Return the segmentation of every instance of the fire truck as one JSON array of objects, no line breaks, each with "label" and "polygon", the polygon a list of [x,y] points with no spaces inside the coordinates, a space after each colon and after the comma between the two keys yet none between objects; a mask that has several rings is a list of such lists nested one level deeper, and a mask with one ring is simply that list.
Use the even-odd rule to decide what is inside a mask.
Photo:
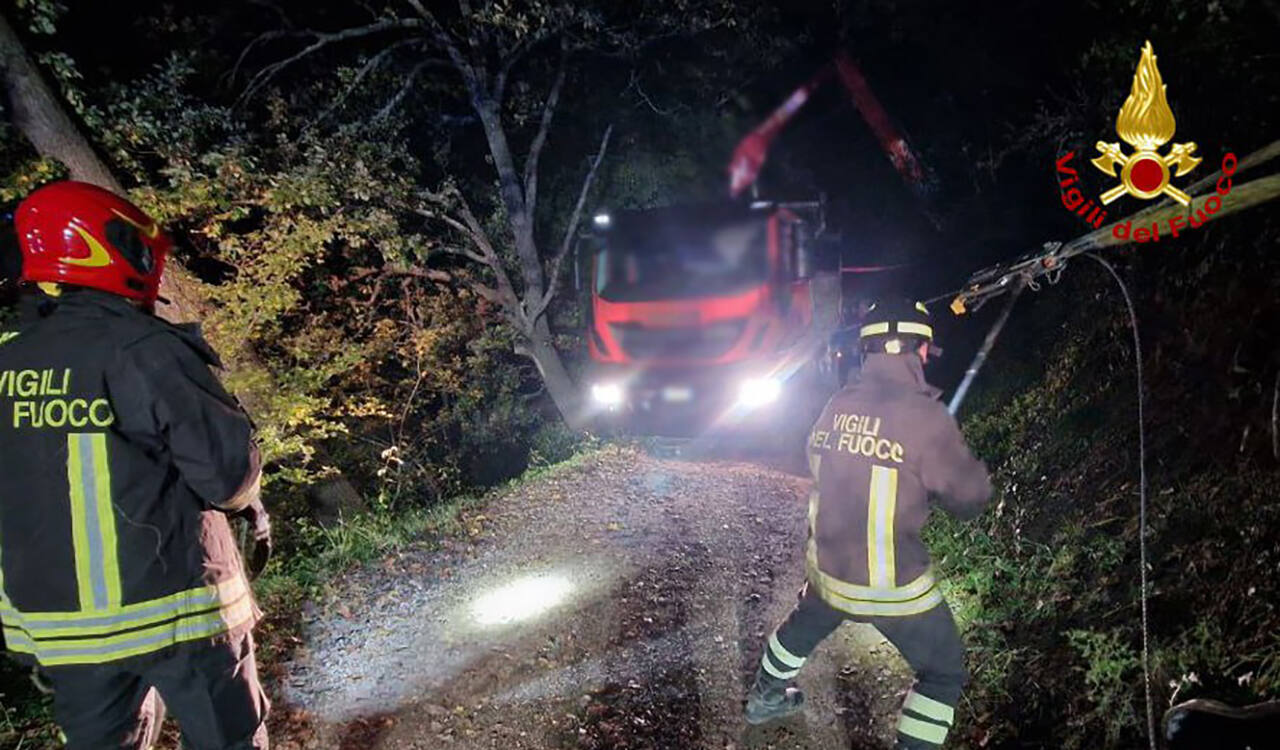
[{"label": "fire truck", "polygon": [[591,363],[588,373],[589,402],[597,416],[620,421],[635,431],[653,434],[700,434],[708,431],[775,430],[796,423],[806,428],[838,382],[827,344],[841,323],[841,279],[838,270],[818,270],[824,221],[821,203],[781,203],[740,198],[754,184],[773,141],[816,89],[833,77],[839,79],[909,188],[920,197],[929,192],[931,180],[870,90],[858,67],[846,56],[841,55],[792,94],[768,118],[739,142],[728,167],[730,200],[712,205],[684,205],[633,211],[602,212],[595,215],[588,343]]},{"label": "fire truck", "polygon": [[813,206],[758,203],[674,207],[596,215],[598,247],[592,265],[589,386],[591,401],[602,416],[625,419],[636,430],[660,434],[682,434],[741,429],[746,425],[763,426],[798,409],[807,411],[830,390],[818,354],[837,317],[839,280],[836,273],[816,271],[815,225],[802,214]]}]

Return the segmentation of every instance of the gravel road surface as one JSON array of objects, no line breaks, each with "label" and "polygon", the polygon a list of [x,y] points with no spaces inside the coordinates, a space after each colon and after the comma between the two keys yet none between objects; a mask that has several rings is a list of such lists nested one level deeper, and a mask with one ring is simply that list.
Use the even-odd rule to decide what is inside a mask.
[{"label": "gravel road surface", "polygon": [[896,653],[867,626],[847,625],[818,649],[798,681],[810,698],[804,715],[759,729],[741,719],[743,697],[766,636],[791,608],[803,579],[802,560],[807,479],[756,464],[656,456],[631,449],[611,448],[497,496],[466,517],[473,539],[397,555],[336,580],[334,597],[309,610],[305,645],[285,668],[279,710],[308,728],[276,742],[277,747],[406,750],[410,748],[653,750],[768,748],[889,748],[894,712],[910,681]]}]

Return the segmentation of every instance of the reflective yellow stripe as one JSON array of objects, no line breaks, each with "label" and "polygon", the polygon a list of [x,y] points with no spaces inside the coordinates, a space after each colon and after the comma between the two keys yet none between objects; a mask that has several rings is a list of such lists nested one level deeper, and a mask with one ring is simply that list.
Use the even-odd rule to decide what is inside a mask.
[{"label": "reflective yellow stripe", "polygon": [[867,535],[867,546],[869,581],[872,588],[889,589],[896,587],[896,572],[894,538],[894,522],[897,493],[897,470],[879,466],[872,466],[869,494]]},{"label": "reflective yellow stripe", "polygon": [[0,615],[7,625],[18,627],[38,638],[75,637],[95,637],[234,604],[247,595],[250,589],[242,575],[238,575],[215,586],[199,587],[164,597],[119,607],[106,612],[20,612],[7,600],[0,600]]},{"label": "reflective yellow stripe", "polygon": [[10,650],[33,655],[43,667],[76,664],[101,664],[156,651],[174,644],[211,637],[251,622],[255,615],[252,598],[246,597],[233,606],[199,616],[139,631],[119,635],[108,639],[55,642],[37,641],[18,630],[5,628],[6,644]]},{"label": "reflective yellow stripe", "polygon": [[768,645],[772,654],[780,662],[786,666],[798,669],[802,667],[806,662],[806,658],[796,656],[783,646],[777,637],[776,632],[769,637]]},{"label": "reflective yellow stripe", "polygon": [[887,322],[882,322],[863,326],[860,330],[860,337],[864,337],[888,333],[890,329],[890,324]]},{"label": "reflective yellow stripe", "polygon": [[815,587],[821,598],[833,608],[851,615],[893,617],[919,614],[928,611],[943,602],[942,592],[936,588],[913,600],[901,601],[874,601],[851,599],[820,587]]},{"label": "reflective yellow stripe", "polygon": [[905,586],[884,589],[847,583],[822,572],[817,563],[816,545],[811,539],[808,548],[807,573],[809,581],[822,599],[832,607],[848,614],[870,616],[904,616],[922,613],[943,602],[943,596],[931,572],[927,571],[915,580]]},{"label": "reflective yellow stripe", "polygon": [[931,569],[927,569],[914,580],[902,586],[883,588],[849,583],[823,572],[818,564],[816,545],[812,545],[807,558],[810,580],[820,587],[841,595],[846,598],[858,600],[894,602],[913,600],[935,588],[937,584]]},{"label": "reflective yellow stripe", "polygon": [[885,522],[883,528],[882,546],[884,547],[886,563],[884,575],[889,586],[896,587],[896,546],[895,542],[896,526],[896,503],[898,496],[898,481],[899,473],[897,469],[888,469],[888,498],[884,512],[885,516]]},{"label": "reflective yellow stripe", "polygon": [[929,312],[926,306],[921,302],[915,302],[915,309],[928,316]]},{"label": "reflective yellow stripe", "polygon": [[92,435],[92,450],[95,467],[94,475],[96,480],[95,490],[101,538],[104,554],[102,575],[105,580],[108,608],[118,608],[122,601],[122,589],[119,566],[118,543],[115,520],[115,511],[112,497],[110,468],[105,434]]},{"label": "reflective yellow stripe", "polygon": [[899,718],[898,732],[904,735],[941,746],[945,741],[948,732],[947,728],[928,722],[912,718],[904,715]]},{"label": "reflective yellow stripe", "polygon": [[912,691],[908,693],[903,706],[904,710],[909,710],[924,717],[951,725],[954,721],[954,708],[931,698]]},{"label": "reflective yellow stripe", "polygon": [[897,322],[897,328],[898,332],[904,334],[915,334],[931,338],[933,337],[933,330],[929,325],[911,322]]},{"label": "reflective yellow stripe", "polygon": [[762,666],[765,671],[776,678],[783,680],[788,680],[796,677],[799,673],[800,669],[788,670],[779,670],[773,666],[770,662],[767,654],[762,657]]},{"label": "reflective yellow stripe", "polygon": [[4,345],[12,340],[17,338],[20,334],[17,332],[0,332],[0,346]]}]

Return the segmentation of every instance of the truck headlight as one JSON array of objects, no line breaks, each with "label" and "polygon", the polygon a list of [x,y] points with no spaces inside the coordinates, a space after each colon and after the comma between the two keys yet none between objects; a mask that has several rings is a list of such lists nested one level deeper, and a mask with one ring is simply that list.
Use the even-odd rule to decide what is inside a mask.
[{"label": "truck headlight", "polygon": [[592,399],[596,404],[607,407],[614,407],[619,406],[623,402],[624,394],[621,385],[614,383],[598,383],[591,386],[591,395]]},{"label": "truck headlight", "polygon": [[739,392],[739,402],[746,407],[755,408],[769,404],[777,400],[781,394],[782,384],[778,379],[765,377],[748,379],[741,384]]}]

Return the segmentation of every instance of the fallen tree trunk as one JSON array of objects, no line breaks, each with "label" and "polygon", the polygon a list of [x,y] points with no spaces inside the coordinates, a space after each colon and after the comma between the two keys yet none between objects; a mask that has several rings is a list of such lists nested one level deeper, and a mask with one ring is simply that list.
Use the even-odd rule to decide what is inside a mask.
[{"label": "fallen tree trunk", "polygon": [[[1019,281],[1029,283],[1042,276],[1059,273],[1066,261],[1073,257],[1092,250],[1136,242],[1131,231],[1120,237],[1115,230],[1122,225],[1131,225],[1133,229],[1161,224],[1167,231],[1171,218],[1187,217],[1179,228],[1181,232],[1192,228],[1192,216],[1201,224],[1280,198],[1280,174],[1273,174],[1245,183],[1235,182],[1242,172],[1280,156],[1280,141],[1274,141],[1237,162],[1229,184],[1223,181],[1224,196],[1216,189],[1224,176],[1220,170],[1190,186],[1188,192],[1209,191],[1192,198],[1188,207],[1168,201],[1145,209],[1113,223],[1060,244],[1050,243],[1043,253],[1031,254],[1011,263],[1001,264],[980,271],[971,277],[967,287],[956,292],[951,307],[956,314],[961,314],[1013,289]],[[929,300],[931,302],[953,296],[945,293]]]},{"label": "fallen tree trunk", "polygon": [[1149,226],[1155,222],[1167,226],[1168,220],[1178,216],[1191,216],[1202,212],[1213,221],[1225,216],[1275,199],[1280,196],[1280,174],[1273,174],[1247,183],[1234,185],[1228,196],[1219,196],[1222,208],[1209,215],[1204,206],[1216,196],[1216,191],[1194,197],[1188,208],[1178,204],[1155,206],[1136,213],[1125,219],[1080,237],[1065,244],[1062,249],[1065,254],[1068,250],[1073,254],[1099,248],[1129,244],[1132,238],[1116,238],[1114,228],[1122,224],[1131,223],[1136,226]]},{"label": "fallen tree trunk", "polygon": [[[5,94],[14,126],[32,145],[41,156],[59,162],[65,166],[71,179],[90,183],[124,196],[127,192],[92,147],[43,78],[39,70],[26,52],[19,37],[4,17],[0,14],[0,72],[3,76]],[[173,323],[200,320],[203,307],[195,283],[184,270],[174,264],[163,278],[161,293],[169,302],[158,306],[158,313]]]}]

